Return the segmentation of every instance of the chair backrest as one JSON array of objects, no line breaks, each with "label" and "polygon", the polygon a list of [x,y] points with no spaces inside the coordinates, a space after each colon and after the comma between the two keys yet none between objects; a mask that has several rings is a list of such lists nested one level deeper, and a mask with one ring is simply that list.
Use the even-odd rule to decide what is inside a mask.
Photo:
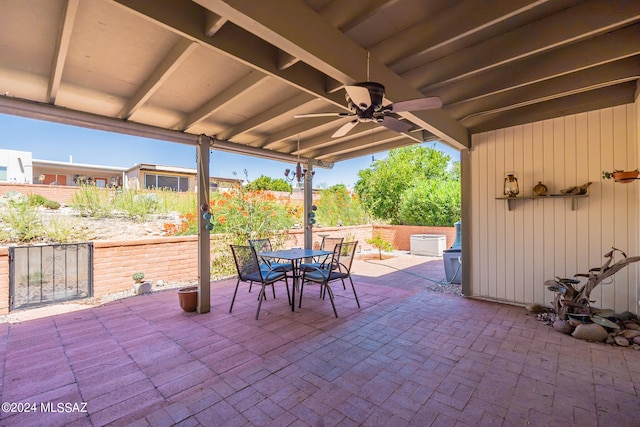
[{"label": "chair backrest", "polygon": [[269,252],[273,250],[272,247],[271,243],[269,238],[266,238],[262,239],[249,239],[249,245],[254,248],[256,252]]},{"label": "chair backrest", "polygon": [[335,247],[339,244],[343,242],[344,238],[342,237],[324,237],[322,241],[321,250],[333,251]]},{"label": "chair backrest", "polygon": [[349,273],[350,271],[358,242],[359,241],[350,241],[352,242],[339,243],[336,247],[334,252],[338,252],[339,256],[339,264],[341,272]]},{"label": "chair backrest", "polygon": [[230,245],[233,255],[239,277],[241,281],[245,281],[248,275],[258,273],[261,278],[261,273],[255,250],[252,246]]}]

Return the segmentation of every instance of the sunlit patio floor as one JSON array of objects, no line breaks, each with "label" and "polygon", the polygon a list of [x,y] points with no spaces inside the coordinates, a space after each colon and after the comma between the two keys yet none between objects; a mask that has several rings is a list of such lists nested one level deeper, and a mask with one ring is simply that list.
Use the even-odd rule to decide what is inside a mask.
[{"label": "sunlit patio floor", "polygon": [[[211,312],[206,314],[183,313],[175,289],[116,301],[99,307],[12,324],[0,324],[1,402],[15,403],[0,414],[0,426],[54,425],[227,426],[359,426],[640,426],[640,352],[597,343],[584,342],[559,333],[527,314],[523,308],[426,291],[427,278],[444,280],[442,259],[402,256],[378,264],[356,261],[354,277],[362,309],[357,308],[351,289],[334,284],[339,319],[334,318],[329,301],[320,299],[317,288],[306,287],[302,308],[291,313],[284,287],[277,288],[277,298],[265,300],[259,320],[254,320],[257,292],[242,284],[232,315],[228,312],[235,279],[213,283]],[[25,413],[11,413],[6,410],[31,410]],[[63,410],[53,414],[45,409]]]}]

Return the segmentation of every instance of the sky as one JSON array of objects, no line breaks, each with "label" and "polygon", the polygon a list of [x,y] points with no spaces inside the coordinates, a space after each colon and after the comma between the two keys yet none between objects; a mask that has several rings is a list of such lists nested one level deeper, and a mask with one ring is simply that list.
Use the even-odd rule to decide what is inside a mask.
[{"label": "sky", "polygon": [[[196,168],[196,149],[192,146],[120,134],[8,115],[0,114],[0,148],[32,152],[33,159],[69,162],[107,166],[128,167],[141,163],[146,163],[170,166]],[[293,169],[292,165],[285,162],[262,159],[256,157],[229,153],[213,150],[211,154],[210,167],[210,176],[245,179],[244,170],[247,170],[249,180],[254,180],[263,175],[276,179],[284,177],[284,170],[288,168]],[[372,160],[371,155],[335,163],[332,169],[315,168],[314,188],[323,188],[338,184],[344,184],[351,189],[358,179],[358,171],[370,167]],[[450,156],[452,160],[459,160],[459,152],[441,143],[435,143],[435,147]],[[386,158],[387,152],[374,153],[376,160]],[[422,145],[433,146],[433,141]]]}]

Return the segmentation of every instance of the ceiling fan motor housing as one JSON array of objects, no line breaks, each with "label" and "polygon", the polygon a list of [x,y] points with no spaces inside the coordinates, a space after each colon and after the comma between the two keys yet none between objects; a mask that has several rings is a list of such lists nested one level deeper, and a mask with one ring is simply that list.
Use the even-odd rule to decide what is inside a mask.
[{"label": "ceiling fan motor housing", "polygon": [[382,106],[383,99],[385,94],[385,86],[379,83],[375,82],[360,82],[353,85],[367,88],[369,92],[371,100],[371,106],[359,106],[360,108],[365,109],[371,108],[375,111],[378,111]]}]

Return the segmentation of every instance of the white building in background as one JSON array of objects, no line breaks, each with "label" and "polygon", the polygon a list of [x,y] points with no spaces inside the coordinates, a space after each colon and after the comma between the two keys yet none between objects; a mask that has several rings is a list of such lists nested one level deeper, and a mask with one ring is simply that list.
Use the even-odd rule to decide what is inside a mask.
[{"label": "white building in background", "polygon": [[[135,189],[153,189],[157,188],[183,192],[196,191],[196,180],[197,172],[195,168],[188,168],[150,164],[137,164],[129,168],[77,163],[73,163],[71,156],[68,162],[32,159],[32,153],[28,152],[0,149],[0,183],[19,184],[34,184],[68,186],[79,186],[83,184],[94,185],[99,188],[116,187]],[[242,185],[242,181],[235,178],[210,177],[210,189],[227,188],[233,188]]]},{"label": "white building in background", "polygon": [[21,151],[0,149],[0,182],[5,182],[19,184],[28,184],[33,183],[33,173],[32,156],[31,152],[27,152]]}]

